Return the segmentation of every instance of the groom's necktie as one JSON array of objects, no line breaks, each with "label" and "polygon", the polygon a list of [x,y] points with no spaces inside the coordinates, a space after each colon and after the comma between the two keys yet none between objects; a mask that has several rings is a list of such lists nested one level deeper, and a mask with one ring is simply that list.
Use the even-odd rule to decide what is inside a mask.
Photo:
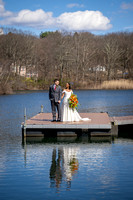
[{"label": "groom's necktie", "polygon": [[56,84],[54,87],[55,91],[56,89]]}]

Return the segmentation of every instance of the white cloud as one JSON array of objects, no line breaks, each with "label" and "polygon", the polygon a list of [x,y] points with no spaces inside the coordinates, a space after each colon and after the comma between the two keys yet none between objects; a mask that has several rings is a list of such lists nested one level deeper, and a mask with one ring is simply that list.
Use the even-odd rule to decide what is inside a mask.
[{"label": "white cloud", "polygon": [[132,11],[133,7],[133,2],[129,3],[122,3],[121,8],[125,10],[131,9]]},{"label": "white cloud", "polygon": [[79,11],[75,12],[65,13],[62,14],[58,17],[57,22],[59,26],[64,28],[64,29],[77,31],[86,30],[90,31],[93,30],[106,30],[112,27],[111,23],[110,25],[110,20],[106,17],[99,11],[91,11],[85,10],[87,11]]},{"label": "white cloud", "polygon": [[84,6],[83,4],[71,3],[73,4],[68,4],[67,7],[70,8],[76,7],[81,8],[85,7]]},{"label": "white cloud", "polygon": [[83,31],[107,30],[111,28],[112,26],[109,19],[103,15],[100,11],[87,11],[89,10],[84,11],[70,12],[63,13],[59,16],[55,18],[52,12],[45,12],[44,10],[40,9],[33,11],[27,9],[19,11],[18,13],[14,13],[5,10],[3,1],[1,0],[0,1],[0,11],[2,11],[0,23],[2,25],[11,25],[15,26],[17,25],[21,26],[30,27],[38,29],[52,28],[57,29],[61,29],[71,31],[80,31],[85,30]]},{"label": "white cloud", "polygon": [[0,0],[0,17],[8,17],[12,15],[12,12],[8,11],[5,10],[4,4],[3,0]]},{"label": "white cloud", "polygon": [[133,29],[133,25],[126,27],[123,28],[127,30],[129,29]]},{"label": "white cloud", "polygon": [[2,24],[13,25],[20,25],[34,27],[39,27],[37,28],[45,27],[49,27],[53,25],[54,23],[54,18],[52,16],[52,12],[45,12],[41,9],[39,9],[34,11],[28,10],[21,10],[18,14],[13,16],[13,17],[8,18],[2,21],[4,23]]}]

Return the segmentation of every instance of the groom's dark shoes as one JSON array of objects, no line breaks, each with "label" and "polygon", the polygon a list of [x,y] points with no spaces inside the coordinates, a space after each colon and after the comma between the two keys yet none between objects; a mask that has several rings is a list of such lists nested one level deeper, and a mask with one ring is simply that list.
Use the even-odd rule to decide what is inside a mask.
[{"label": "groom's dark shoes", "polygon": [[52,122],[56,122],[61,122],[61,120],[57,120],[57,121],[56,120],[52,120]]},{"label": "groom's dark shoes", "polygon": [[52,122],[56,122],[56,119],[53,119]]}]

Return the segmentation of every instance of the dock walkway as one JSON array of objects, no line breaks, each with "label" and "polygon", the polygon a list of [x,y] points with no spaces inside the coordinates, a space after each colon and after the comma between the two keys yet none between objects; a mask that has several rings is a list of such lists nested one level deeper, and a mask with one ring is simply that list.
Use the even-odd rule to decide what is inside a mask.
[{"label": "dock walkway", "polygon": [[114,123],[116,125],[126,125],[133,124],[133,116],[132,115],[130,116],[126,116],[114,117],[110,117],[110,121]]},{"label": "dock walkway", "polygon": [[[61,133],[63,134],[58,134],[58,136],[70,136],[71,134],[66,133],[69,132],[75,132],[79,130],[87,130],[90,132],[96,132],[96,133],[100,132],[99,136],[100,135],[102,135],[101,132],[104,132],[104,135],[111,135],[112,126],[125,125],[129,124],[133,124],[133,116],[113,117],[109,117],[107,113],[80,113],[80,116],[83,118],[88,118],[92,120],[90,121],[70,122],[52,122],[52,114],[50,113],[40,113],[35,116],[29,119],[22,123],[22,134],[24,137],[29,136],[33,136],[33,135],[40,136],[45,135],[46,132],[54,132],[56,131]],[[34,131],[35,133],[34,135],[33,133]]]}]

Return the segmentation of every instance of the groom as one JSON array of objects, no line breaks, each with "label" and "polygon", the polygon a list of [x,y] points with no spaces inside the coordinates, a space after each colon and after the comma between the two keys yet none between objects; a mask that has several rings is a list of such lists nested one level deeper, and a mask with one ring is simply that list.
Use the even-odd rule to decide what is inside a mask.
[{"label": "groom", "polygon": [[54,80],[54,84],[50,86],[49,91],[49,98],[51,102],[52,113],[53,117],[53,122],[57,121],[56,120],[56,108],[58,112],[58,116],[57,120],[58,122],[61,121],[61,111],[60,107],[61,99],[61,95],[62,89],[61,91],[61,86],[59,86],[59,81],[60,80],[56,79]]}]

